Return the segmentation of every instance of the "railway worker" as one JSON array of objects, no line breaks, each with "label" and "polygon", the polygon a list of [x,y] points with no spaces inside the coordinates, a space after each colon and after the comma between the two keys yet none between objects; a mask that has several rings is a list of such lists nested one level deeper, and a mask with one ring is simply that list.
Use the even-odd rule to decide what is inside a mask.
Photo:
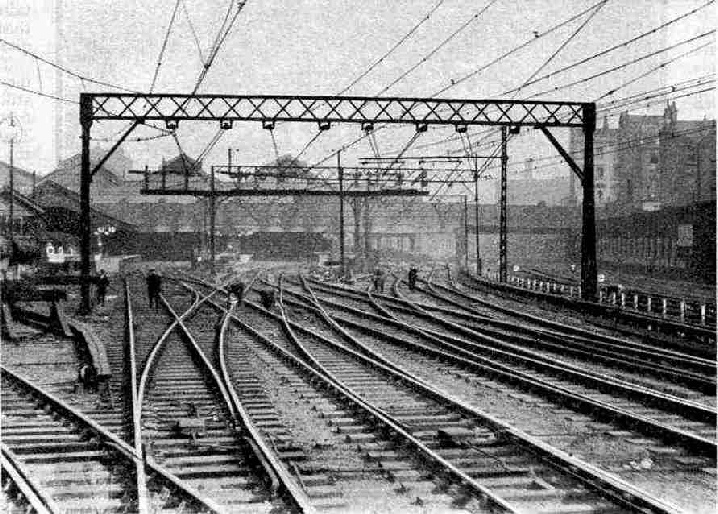
[{"label": "railway worker", "polygon": [[97,299],[97,303],[104,306],[107,290],[110,282],[108,277],[104,269],[102,269],[97,280],[96,293]]},{"label": "railway worker", "polygon": [[151,269],[146,279],[147,284],[150,307],[154,307],[156,310],[159,306],[159,295],[161,294],[162,286],[162,277],[157,273],[155,269]]},{"label": "railway worker", "polygon": [[240,306],[243,304],[243,298],[246,287],[245,283],[241,281],[233,282],[229,287],[230,294],[232,294],[236,297],[237,301]]},{"label": "railway worker", "polygon": [[374,272],[373,279],[373,291],[375,292],[379,292],[380,290],[382,278],[382,271],[380,268],[376,268]]},{"label": "railway worker", "polygon": [[267,310],[271,310],[275,303],[276,299],[274,290],[270,290],[264,289],[266,290],[260,290],[260,294],[262,306]]},{"label": "railway worker", "polygon": [[79,392],[82,393],[88,392],[89,393],[95,392],[96,384],[97,380],[97,374],[93,366],[87,363],[83,363],[78,372],[78,380]]},{"label": "railway worker", "polygon": [[416,287],[416,283],[418,276],[418,271],[416,267],[417,266],[412,266],[408,273],[408,278],[409,286],[410,290],[414,291]]}]

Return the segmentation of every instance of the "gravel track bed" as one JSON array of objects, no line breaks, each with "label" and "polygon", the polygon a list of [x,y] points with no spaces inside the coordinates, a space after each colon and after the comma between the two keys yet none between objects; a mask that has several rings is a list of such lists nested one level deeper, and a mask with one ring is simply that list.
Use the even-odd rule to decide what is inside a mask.
[{"label": "gravel track bed", "polygon": [[[410,455],[389,440],[376,434],[375,430],[358,421],[347,422],[358,418],[324,390],[312,385],[305,377],[279,359],[272,351],[259,345],[256,339],[238,335],[239,330],[233,329],[230,345],[241,347],[250,360],[284,425],[292,435],[292,442],[303,448],[306,458],[298,467],[310,497],[315,489],[310,486],[318,480],[329,480],[325,488],[333,487],[341,493],[342,504],[336,512],[352,512],[383,513],[391,504],[391,512],[411,513],[450,512],[454,513],[473,512],[472,505],[454,505],[451,495],[444,493],[425,471],[416,470]],[[263,335],[286,349],[293,348],[278,323],[250,306],[246,306],[237,313],[238,317]],[[396,452],[394,457],[377,460],[367,458],[368,452]]]},{"label": "gravel track bed", "polygon": [[[686,456],[680,448],[664,447],[660,441],[652,440],[638,433],[625,432],[607,423],[596,422],[587,416],[563,408],[517,390],[512,392],[506,384],[483,377],[454,365],[392,345],[345,326],[345,330],[362,342],[412,373],[478,408],[523,430],[566,452],[618,475],[633,484],[643,488],[655,496],[683,507],[688,511],[707,514],[715,512],[716,505],[715,496],[717,491],[714,475],[701,469],[716,465],[709,460]],[[321,319],[303,308],[289,307],[293,316],[298,316],[323,333],[331,332]]]},{"label": "gravel track bed", "polygon": [[[656,419],[665,424],[673,426],[680,426],[687,430],[703,433],[706,438],[715,437],[715,427],[707,423],[694,423],[679,415],[669,414],[664,410],[647,406],[624,395],[618,396],[614,393],[609,394],[600,392],[595,386],[588,384],[578,384],[570,378],[559,377],[550,371],[538,370],[524,364],[518,363],[512,359],[507,362],[511,367],[529,375],[580,394],[586,395],[614,405],[619,405],[626,410],[638,412],[647,417]],[[398,315],[399,319],[404,320],[408,325],[431,330],[433,324],[412,316]],[[344,312],[327,305],[324,307],[330,312],[362,322],[361,317],[357,315]],[[413,336],[400,329],[394,329],[393,335],[416,340],[421,336]],[[499,357],[497,352],[493,350],[484,350],[485,357],[506,361],[506,357]],[[439,349],[442,347],[431,341],[423,341],[428,346]],[[476,344],[466,337],[456,336],[459,340],[472,344]],[[471,352],[476,353],[478,348]]]},{"label": "gravel track bed", "polygon": [[[543,348],[532,348],[528,345],[523,345],[519,342],[509,343],[521,348],[526,348],[558,363],[565,363],[588,372],[605,375],[682,398],[700,403],[707,407],[715,407],[716,396],[698,392],[688,387],[673,383],[667,383],[665,379],[650,376],[641,370],[634,372],[613,367],[608,364],[599,363],[592,360],[590,356],[581,357],[564,354],[560,349],[550,350]],[[465,327],[482,334],[486,331],[480,326],[480,322],[473,322],[444,313],[436,313],[437,317]],[[490,337],[501,338],[502,334],[513,337],[515,333],[500,328],[491,330],[499,333],[485,334]],[[412,323],[415,317],[406,314],[405,321]],[[434,331],[443,330],[440,325],[434,324]],[[393,312],[399,314],[396,309],[386,306]],[[538,334],[535,339],[541,338]],[[518,336],[524,338],[528,336]]]}]

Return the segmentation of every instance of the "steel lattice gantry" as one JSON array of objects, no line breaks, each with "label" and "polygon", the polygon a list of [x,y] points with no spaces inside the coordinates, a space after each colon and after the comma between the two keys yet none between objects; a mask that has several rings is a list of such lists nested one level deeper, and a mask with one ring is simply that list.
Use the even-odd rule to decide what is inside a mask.
[{"label": "steel lattice gantry", "polygon": [[[266,126],[278,122],[314,122],[327,129],[330,123],[359,123],[364,130],[371,130],[375,124],[414,124],[418,130],[425,130],[428,125],[453,125],[459,130],[478,125],[513,127],[525,126],[539,128],[544,132],[581,180],[583,184],[582,280],[582,294],[585,299],[595,300],[597,292],[597,279],[593,169],[593,136],[596,120],[594,103],[544,101],[440,99],[389,97],[224,95],[80,93],[80,120],[82,129],[81,208],[81,243],[82,311],[90,311],[90,186],[94,172],[101,167],[109,156],[139,124],[152,121],[162,121],[173,127],[181,121],[219,121],[224,129],[239,121],[260,121]],[[92,170],[90,163],[90,136],[92,123],[96,120],[125,120],[134,122],[103,159]],[[548,127],[575,127],[584,130],[584,167],[578,166],[549,131]]]}]

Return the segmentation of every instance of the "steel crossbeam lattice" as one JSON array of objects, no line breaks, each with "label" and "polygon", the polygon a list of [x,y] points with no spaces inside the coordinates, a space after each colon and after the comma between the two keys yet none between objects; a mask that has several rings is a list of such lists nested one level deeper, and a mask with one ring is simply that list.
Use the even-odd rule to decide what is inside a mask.
[{"label": "steel crossbeam lattice", "polygon": [[87,94],[90,103],[88,115],[95,120],[143,120],[147,121],[196,120],[255,121],[365,123],[422,123],[438,125],[531,125],[573,127],[584,127],[583,103],[529,101],[465,100],[406,98],[390,98],[310,96],[305,97],[256,95],[250,96],[159,94]]}]

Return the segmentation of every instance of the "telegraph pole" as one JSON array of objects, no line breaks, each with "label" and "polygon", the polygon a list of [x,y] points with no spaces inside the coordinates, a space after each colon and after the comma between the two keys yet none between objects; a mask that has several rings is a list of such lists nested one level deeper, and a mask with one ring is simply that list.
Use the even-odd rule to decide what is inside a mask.
[{"label": "telegraph pole", "polygon": [[500,233],[499,256],[500,260],[499,265],[499,282],[506,282],[507,272],[507,164],[508,160],[507,149],[507,127],[502,127],[501,136],[501,181],[500,204]]},{"label": "telegraph pole", "polygon": [[475,211],[475,221],[476,229],[475,234],[476,256],[476,272],[479,277],[482,273],[482,264],[480,254],[480,238],[479,234],[480,218],[479,202],[478,189],[479,185],[478,168],[478,158],[474,156],[474,179],[475,187],[474,191]]},{"label": "telegraph pole", "polygon": [[211,270],[213,276],[214,276],[215,270],[216,246],[215,241],[216,215],[216,200],[215,177],[214,167],[212,168],[210,178],[211,189],[210,204],[210,248]]},{"label": "telegraph pole", "polygon": [[345,267],[346,263],[345,264],[344,221],[344,194],[343,173],[343,169],[341,166],[341,151],[337,151],[337,163],[339,183],[339,200],[340,222],[340,232],[339,236],[340,242],[340,268],[342,277],[344,277],[346,271]]},{"label": "telegraph pole", "polygon": [[9,145],[10,156],[9,157],[10,161],[9,166],[9,184],[10,192],[9,215],[9,237],[12,245],[14,234],[14,140],[15,136],[14,131],[14,117],[12,112],[10,116],[11,135]]},{"label": "telegraph pole", "polygon": [[464,195],[464,267],[467,272],[468,270],[468,247],[469,243],[468,228],[468,200],[466,195]]}]

